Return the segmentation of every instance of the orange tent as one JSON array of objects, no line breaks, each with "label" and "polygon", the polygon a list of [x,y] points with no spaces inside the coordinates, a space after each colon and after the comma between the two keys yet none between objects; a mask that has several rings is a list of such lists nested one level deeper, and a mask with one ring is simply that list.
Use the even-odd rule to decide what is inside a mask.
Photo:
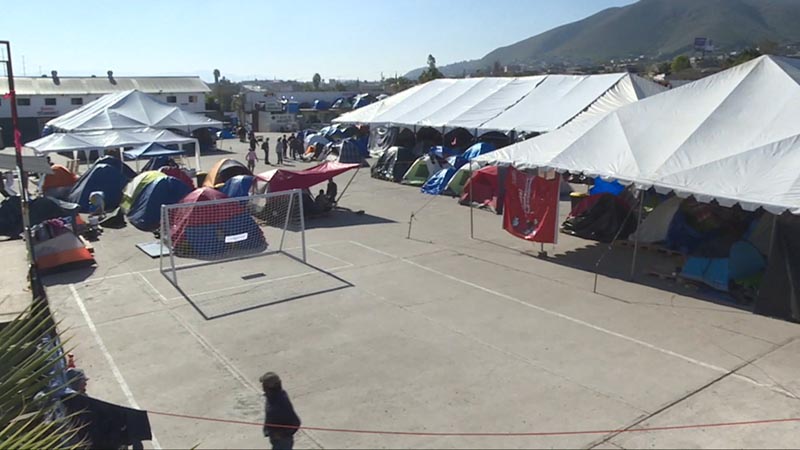
[{"label": "orange tent", "polygon": [[47,190],[53,188],[66,187],[70,187],[74,185],[78,178],[76,175],[63,166],[58,164],[53,164],[51,168],[53,172],[45,177],[43,186],[43,190]]},{"label": "orange tent", "polygon": [[240,162],[229,158],[224,158],[217,162],[208,173],[202,186],[213,188],[224,183],[231,178],[238,175],[252,175],[249,169]]}]

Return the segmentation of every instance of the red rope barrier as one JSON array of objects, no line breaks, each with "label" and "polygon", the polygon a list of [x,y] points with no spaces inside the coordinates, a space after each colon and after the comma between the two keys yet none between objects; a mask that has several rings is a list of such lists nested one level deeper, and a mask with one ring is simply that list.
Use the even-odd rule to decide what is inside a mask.
[{"label": "red rope barrier", "polygon": [[[599,430],[558,431],[548,432],[426,432],[352,429],[304,426],[298,427],[268,424],[270,427],[281,428],[295,428],[312,431],[331,432],[357,434],[401,435],[413,436],[486,437],[532,437],[607,434],[642,432],[652,432],[682,430],[772,424],[795,422],[800,422],[800,418],[784,418],[782,419],[772,419],[715,423],[680,425],[640,428]],[[188,415],[148,410],[148,414],[170,417],[202,421],[262,427],[263,423]]]}]

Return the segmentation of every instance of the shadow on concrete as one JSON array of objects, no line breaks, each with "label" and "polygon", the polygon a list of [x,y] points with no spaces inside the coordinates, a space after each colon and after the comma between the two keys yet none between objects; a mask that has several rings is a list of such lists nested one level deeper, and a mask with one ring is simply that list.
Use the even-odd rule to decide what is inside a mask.
[{"label": "shadow on concrete", "polygon": [[396,221],[389,219],[368,214],[358,211],[353,211],[346,208],[338,207],[327,214],[316,217],[306,219],[306,229],[323,228],[335,228],[353,226],[397,223]]},{"label": "shadow on concrete", "polygon": [[200,304],[192,299],[190,294],[184,291],[179,285],[175,284],[169,273],[165,272],[162,273],[170,283],[187,301],[203,319],[209,321],[228,317],[264,308],[268,307],[305,299],[354,287],[356,286],[348,281],[328,271],[303,261],[296,257],[287,253],[283,254],[300,263],[324,275],[337,281],[340,285],[329,288],[314,290],[309,292],[277,300],[274,300],[214,314],[211,314],[204,310]]},{"label": "shadow on concrete", "polygon": [[98,267],[94,266],[78,267],[72,269],[66,268],[61,272],[42,273],[42,283],[46,286],[65,285],[84,282],[95,273]]}]

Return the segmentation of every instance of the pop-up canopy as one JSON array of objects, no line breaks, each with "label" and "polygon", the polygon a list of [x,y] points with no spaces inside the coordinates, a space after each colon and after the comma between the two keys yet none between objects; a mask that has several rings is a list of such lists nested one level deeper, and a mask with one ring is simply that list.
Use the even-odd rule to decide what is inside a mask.
[{"label": "pop-up canopy", "polygon": [[182,155],[185,151],[178,149],[171,149],[157,143],[152,143],[139,146],[130,150],[125,150],[123,153],[125,160],[133,160],[151,158],[161,156],[177,156]]},{"label": "pop-up canopy", "polygon": [[188,112],[176,106],[164,103],[146,94],[136,90],[130,90],[106,95],[75,110],[47,122],[46,126],[57,132],[74,132],[108,130],[136,129],[148,127],[162,129],[176,129],[187,132],[202,128],[222,128],[222,123],[199,114]]}]

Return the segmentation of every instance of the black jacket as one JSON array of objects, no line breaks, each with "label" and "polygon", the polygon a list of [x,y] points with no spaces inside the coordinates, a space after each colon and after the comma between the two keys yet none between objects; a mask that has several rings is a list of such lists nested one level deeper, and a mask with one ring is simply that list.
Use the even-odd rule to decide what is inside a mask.
[{"label": "black jacket", "polygon": [[294,435],[298,428],[271,427],[270,424],[279,425],[285,425],[295,427],[300,427],[301,421],[296,413],[286,391],[282,390],[278,392],[272,393],[266,395],[265,410],[265,423],[263,427],[264,435],[273,437],[285,435]]}]

